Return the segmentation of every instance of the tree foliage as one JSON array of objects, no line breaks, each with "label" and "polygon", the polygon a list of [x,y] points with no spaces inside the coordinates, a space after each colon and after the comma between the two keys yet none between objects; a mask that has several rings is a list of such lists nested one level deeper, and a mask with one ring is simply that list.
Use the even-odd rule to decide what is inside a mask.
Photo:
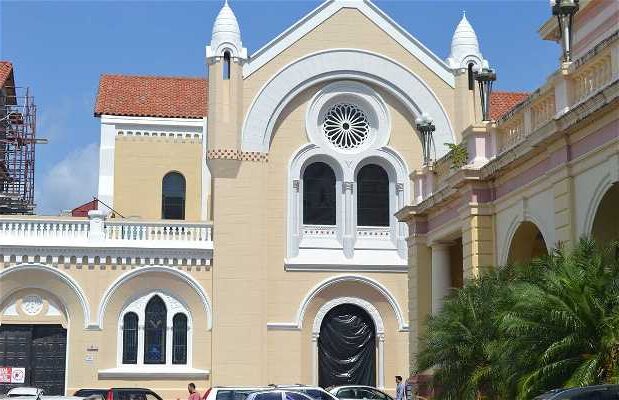
[{"label": "tree foliage", "polygon": [[553,388],[580,386],[603,383],[619,383],[619,245],[615,243],[599,249],[593,241],[582,239],[571,252],[559,248],[550,256],[535,260],[526,265],[503,267],[466,283],[464,287],[456,291],[446,300],[442,311],[429,319],[418,360],[419,370],[434,369],[434,381],[439,399],[528,399]]}]

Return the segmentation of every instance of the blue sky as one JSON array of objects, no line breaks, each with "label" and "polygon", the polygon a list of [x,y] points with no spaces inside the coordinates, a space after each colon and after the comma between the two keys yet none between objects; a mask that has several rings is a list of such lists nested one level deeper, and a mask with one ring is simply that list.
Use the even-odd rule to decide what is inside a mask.
[{"label": "blue sky", "polygon": [[[39,213],[54,214],[90,200],[96,193],[98,161],[99,121],[93,117],[94,102],[100,73],[111,73],[186,76],[206,76],[204,53],[211,36],[212,23],[223,1],[144,1],[140,2],[114,1],[97,2],[91,1],[0,1],[0,59],[14,62],[17,86],[29,86],[34,92],[38,109],[38,136],[49,139],[49,144],[37,147],[36,192]],[[442,59],[448,56],[452,33],[464,10],[477,33],[483,55],[498,72],[497,89],[505,90],[530,91],[541,85],[557,66],[560,50],[559,45],[539,39],[537,30],[551,14],[548,0],[524,1],[450,1],[376,0],[376,4]],[[283,1],[229,0],[240,23],[244,43],[250,54],[269,41],[318,5],[320,1],[291,0]]]}]

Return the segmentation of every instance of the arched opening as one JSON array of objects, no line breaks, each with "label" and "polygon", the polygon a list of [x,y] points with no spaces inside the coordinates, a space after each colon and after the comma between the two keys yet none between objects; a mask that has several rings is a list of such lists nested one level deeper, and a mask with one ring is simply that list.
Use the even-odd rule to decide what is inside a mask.
[{"label": "arched opening", "polygon": [[223,68],[223,80],[228,80],[230,79],[231,69],[231,56],[229,51],[225,51],[223,59],[224,59]]},{"label": "arched opening", "polygon": [[173,337],[172,360],[173,364],[187,364],[187,316],[181,313],[177,313],[173,319]]},{"label": "arched opening", "polygon": [[138,317],[136,313],[131,312],[126,314],[123,318],[122,336],[123,338],[123,358],[122,360],[123,364],[137,364],[138,342]]},{"label": "arched opening", "polygon": [[357,226],[389,226],[390,211],[389,202],[389,178],[387,172],[380,166],[373,164],[369,164],[361,168],[357,176]]},{"label": "arched opening", "polygon": [[337,385],[351,385],[349,384],[376,386],[376,327],[370,315],[361,307],[350,304],[341,304],[331,309],[325,316],[320,327],[320,334],[318,340],[318,364],[319,386],[326,387]]},{"label": "arched opening", "polygon": [[159,296],[153,296],[148,302],[145,310],[144,345],[144,364],[165,364],[166,349],[167,311],[165,304]]},{"label": "arched opening", "polygon": [[468,65],[468,89],[470,90],[474,90],[474,85],[475,81],[474,76],[474,63],[470,62]]},{"label": "arched opening", "polygon": [[303,224],[308,225],[336,225],[336,189],[335,191],[336,179],[335,174],[332,168],[324,162],[316,162],[307,166],[303,174]]},{"label": "arched opening", "polygon": [[541,232],[534,223],[526,221],[520,224],[515,233],[510,244],[509,253],[507,261],[509,263],[525,263],[548,254],[545,240]]},{"label": "arched opening", "polygon": [[183,175],[177,172],[170,172],[164,176],[162,183],[162,219],[174,219],[181,220],[185,218],[186,181]]},{"label": "arched opening", "polygon": [[619,240],[619,183],[614,183],[604,195],[597,209],[594,220],[591,234],[596,241],[601,244],[607,243],[615,240]]}]

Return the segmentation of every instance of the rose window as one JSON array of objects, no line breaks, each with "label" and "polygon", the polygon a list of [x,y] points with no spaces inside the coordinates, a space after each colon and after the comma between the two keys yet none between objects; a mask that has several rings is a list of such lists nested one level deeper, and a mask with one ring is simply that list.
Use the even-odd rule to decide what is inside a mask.
[{"label": "rose window", "polygon": [[332,106],[326,114],[324,119],[323,128],[324,133],[331,143],[338,148],[347,150],[356,148],[365,142],[369,135],[370,130],[368,120],[364,112],[358,107],[351,104],[342,103]]}]

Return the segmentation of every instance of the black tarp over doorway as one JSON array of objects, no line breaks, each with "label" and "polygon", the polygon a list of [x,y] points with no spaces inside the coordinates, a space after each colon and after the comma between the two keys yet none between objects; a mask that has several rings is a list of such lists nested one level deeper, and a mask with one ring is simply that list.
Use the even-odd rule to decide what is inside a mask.
[{"label": "black tarp over doorway", "polygon": [[324,387],[350,384],[376,386],[376,362],[375,327],[373,321],[366,311],[356,305],[344,304],[330,310],[323,320],[318,341],[319,363],[319,386]]}]

